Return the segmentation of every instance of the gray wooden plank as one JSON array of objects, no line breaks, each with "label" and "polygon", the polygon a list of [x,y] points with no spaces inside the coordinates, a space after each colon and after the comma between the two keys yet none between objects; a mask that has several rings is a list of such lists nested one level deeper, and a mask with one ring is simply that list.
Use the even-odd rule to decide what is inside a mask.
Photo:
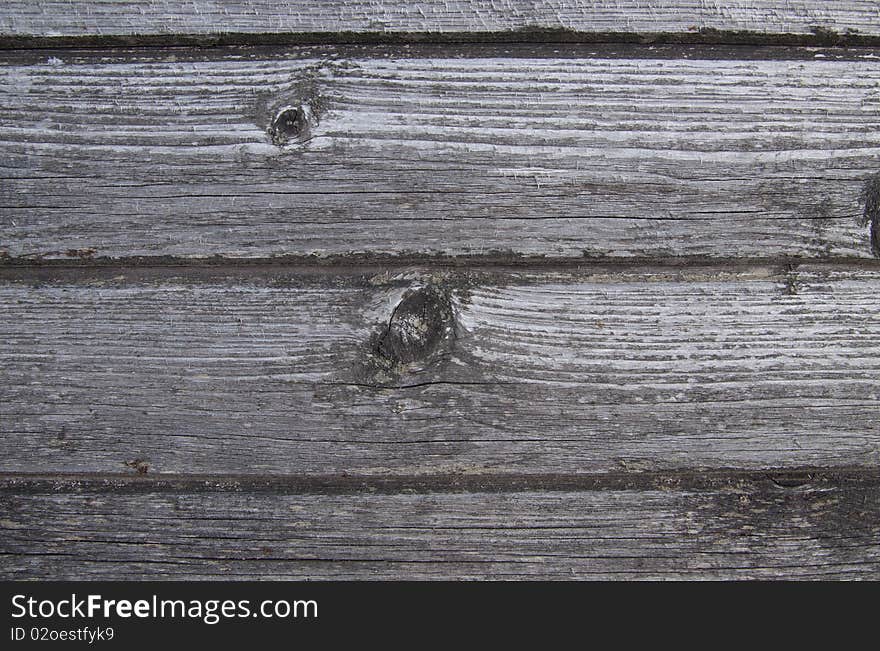
[{"label": "gray wooden plank", "polygon": [[849,0],[845,2],[822,2],[818,0],[707,2],[700,0],[616,0],[612,2],[573,2],[566,0],[509,0],[501,3],[490,0],[435,0],[415,2],[380,0],[337,0],[330,2],[243,0],[222,3],[209,0],[89,0],[81,3],[64,0],[6,0],[0,13],[0,34],[50,36],[249,33],[346,32],[388,33],[419,32],[439,33],[529,31],[538,28],[591,32],[632,33],[693,32],[706,29],[755,32],[762,34],[811,33],[817,30],[879,34],[880,12],[873,0]]},{"label": "gray wooden plank", "polygon": [[138,269],[134,268],[6,270],[2,272],[0,332],[0,470],[14,472],[101,472],[274,474],[345,473],[387,474],[524,472],[589,473],[617,470],[877,465],[880,455],[877,424],[880,375],[880,320],[876,290],[880,274],[873,266],[820,265],[793,270],[746,266],[723,271],[709,267],[564,271],[454,271],[390,269],[346,276],[330,272],[303,274],[282,268]]},{"label": "gray wooden plank", "polygon": [[783,488],[746,485],[725,490],[549,491],[502,493],[356,494],[128,493],[83,492],[0,493],[0,575],[5,579],[752,579],[880,579],[880,491],[871,483],[859,486]]},{"label": "gray wooden plank", "polygon": [[[498,252],[530,256],[872,257],[862,190],[876,172],[880,146],[880,70],[867,49],[823,54],[801,49],[772,58],[720,60],[707,49],[675,49],[654,59],[647,49],[530,48],[520,57],[514,49],[466,47],[411,49],[401,48],[310,48],[207,54],[160,50],[120,57],[33,53],[37,61],[0,64],[0,225],[0,257],[51,257],[347,255],[351,253],[477,255]],[[293,107],[294,134],[287,140],[272,124],[285,106]]]}]

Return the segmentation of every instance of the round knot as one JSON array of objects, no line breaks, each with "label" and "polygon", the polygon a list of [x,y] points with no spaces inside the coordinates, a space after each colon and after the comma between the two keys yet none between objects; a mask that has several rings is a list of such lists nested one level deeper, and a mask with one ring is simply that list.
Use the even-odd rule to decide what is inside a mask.
[{"label": "round knot", "polygon": [[302,142],[309,137],[312,115],[311,109],[306,105],[296,107],[288,106],[283,108],[277,113],[270,126],[269,133],[273,143],[277,146],[281,147],[292,141]]},{"label": "round knot", "polygon": [[418,361],[427,360],[453,332],[451,304],[445,294],[433,287],[424,287],[407,293],[396,307],[391,317],[387,328],[378,340],[378,352],[381,356],[394,363],[409,364]]}]

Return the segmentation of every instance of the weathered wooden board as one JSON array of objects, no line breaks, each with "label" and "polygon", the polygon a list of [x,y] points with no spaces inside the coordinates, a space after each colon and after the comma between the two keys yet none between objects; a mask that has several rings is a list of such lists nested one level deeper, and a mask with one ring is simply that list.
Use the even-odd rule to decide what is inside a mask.
[{"label": "weathered wooden board", "polygon": [[587,271],[431,273],[412,270],[342,274],[259,267],[187,269],[5,269],[0,287],[0,403],[0,470],[23,472],[104,472],[294,474],[347,472],[381,474],[521,472],[585,473],[624,469],[879,465],[878,393],[880,385],[880,319],[877,269],[826,265],[792,271],[762,267]]},{"label": "weathered wooden board", "polygon": [[605,2],[268,2],[11,0],[0,7],[0,566],[4,579],[860,578],[880,580],[880,309],[880,164],[880,8],[876,2],[650,0]]},{"label": "weathered wooden board", "polygon": [[556,0],[495,2],[491,0],[435,0],[416,2],[380,0],[335,0],[331,2],[248,0],[217,2],[209,0],[93,0],[73,2],[66,0],[6,0],[0,12],[0,34],[51,36],[216,34],[221,33],[342,33],[388,33],[415,32],[463,34],[522,30],[525,36],[537,29],[566,30],[594,33],[634,33],[693,32],[707,29],[765,34],[810,33],[820,30],[880,34],[880,11],[875,1],[824,2],[820,0],[711,2],[700,0],[616,0],[612,2]]},{"label": "weathered wooden board", "polygon": [[[404,48],[301,48],[289,54],[235,50],[227,56],[168,50],[122,55],[31,54],[0,66],[0,257],[55,257],[344,255],[348,253],[477,255],[496,252],[535,256],[872,257],[863,201],[864,186],[880,168],[880,55],[867,50],[831,50],[817,59],[810,50],[784,50],[775,60],[738,50],[672,48],[653,56],[648,49],[480,48],[462,46],[417,51]],[[285,105],[301,109],[287,143],[271,122]],[[734,52],[744,59],[718,59]]]},{"label": "weathered wooden board", "polygon": [[856,485],[789,488],[749,483],[724,489],[617,490],[398,494],[315,494],[212,492],[109,493],[66,488],[64,493],[0,491],[0,577],[8,579],[264,579],[701,579],[716,578],[880,579],[880,494],[875,481]]}]

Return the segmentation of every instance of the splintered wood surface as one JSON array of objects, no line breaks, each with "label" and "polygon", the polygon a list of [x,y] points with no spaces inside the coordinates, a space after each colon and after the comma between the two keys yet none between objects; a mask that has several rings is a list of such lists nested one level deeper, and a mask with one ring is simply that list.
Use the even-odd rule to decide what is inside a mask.
[{"label": "splintered wood surface", "polygon": [[66,486],[64,493],[44,486],[41,492],[0,493],[0,508],[4,513],[0,546],[7,578],[104,579],[178,578],[197,579],[393,579],[403,577],[419,579],[685,579],[733,579],[786,577],[804,579],[880,579],[879,519],[880,495],[875,481],[841,487],[757,485],[746,483],[721,489],[614,490],[397,494],[290,494],[219,492],[106,492]]},{"label": "splintered wood surface", "polygon": [[48,36],[152,35],[248,33],[328,33],[351,38],[350,33],[438,33],[459,35],[520,30],[526,38],[533,32],[543,30],[569,30],[577,32],[623,34],[692,33],[707,29],[765,34],[810,34],[820,31],[877,35],[880,31],[880,11],[875,1],[824,2],[820,0],[709,2],[702,0],[616,0],[609,2],[558,0],[505,0],[432,0],[416,2],[381,0],[333,0],[328,2],[255,0],[224,1],[198,0],[6,0],[0,12],[0,34]]},{"label": "splintered wood surface", "polygon": [[12,1],[0,11],[0,579],[880,579],[880,10],[875,2],[705,2],[696,0],[367,2]]},{"label": "splintered wood surface", "polygon": [[[749,267],[731,273],[706,270],[611,273],[508,273],[443,277],[416,272],[302,276],[280,270],[246,269],[226,278],[222,269],[187,275],[186,271],[58,271],[56,279],[8,270],[0,294],[3,305],[0,400],[4,406],[0,434],[14,444],[0,449],[0,463],[7,470],[25,472],[121,472],[142,463],[152,473],[292,474],[334,472],[389,474],[498,471],[570,473],[657,469],[880,464],[880,433],[876,426],[880,349],[876,270],[787,270]],[[424,331],[424,354],[413,360],[417,346],[401,349]],[[422,296],[438,309],[407,309]]]},{"label": "splintered wood surface", "polygon": [[203,54],[195,51],[137,51],[126,55],[46,53],[22,55],[0,66],[0,203],[0,255],[16,258],[161,256],[200,257],[344,256],[351,253],[472,255],[501,254],[558,257],[873,257],[863,198],[880,156],[880,68],[875,50],[785,50],[673,47],[657,50],[629,47],[462,47],[308,48]]}]

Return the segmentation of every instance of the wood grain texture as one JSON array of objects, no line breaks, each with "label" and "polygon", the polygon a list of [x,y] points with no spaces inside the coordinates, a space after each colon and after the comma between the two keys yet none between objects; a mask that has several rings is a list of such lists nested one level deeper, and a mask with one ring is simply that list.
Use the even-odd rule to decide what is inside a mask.
[{"label": "wood grain texture", "polygon": [[[676,50],[678,58],[644,58],[645,49],[595,56],[573,48],[561,59],[556,49],[529,48],[530,56],[505,56],[501,49],[428,48],[430,55],[409,57],[404,49],[301,49],[291,56],[247,53],[213,59],[167,51],[118,59],[41,58],[39,64],[0,64],[0,176],[0,256],[209,256],[344,255],[352,253],[475,255],[496,252],[538,256],[872,257],[861,194],[880,153],[880,70],[867,51],[841,51],[824,59],[720,60],[700,49]],[[301,107],[312,123],[284,146],[273,145],[270,122],[283,106]]]},{"label": "wood grain texture", "polygon": [[[0,579],[451,579],[880,578],[880,434],[878,416],[880,239],[880,49],[862,48],[724,48],[707,43],[880,44],[880,10],[875,2],[481,2],[92,2],[6,2],[0,15],[0,391]],[[284,43],[286,47],[26,50],[23,46],[187,44]],[[643,47],[591,43],[635,40],[679,45]],[[68,266],[64,258],[98,259]]]},{"label": "wood grain texture", "polygon": [[[0,326],[1,471],[288,474],[333,473],[400,474],[521,472],[586,473],[625,470],[862,465],[875,468],[880,460],[880,433],[877,428],[880,337],[876,270],[820,266],[789,271],[754,266],[728,272],[705,270],[445,274],[415,270],[348,276],[301,276],[289,271],[244,269],[227,278],[222,268],[200,275],[182,270],[57,270],[58,278],[7,269],[0,293],[4,308]],[[419,357],[406,361],[382,352],[384,338],[428,331],[432,326],[416,313],[402,315],[399,301],[425,285],[448,297],[452,318]]]},{"label": "wood grain texture", "polygon": [[824,488],[745,487],[710,491],[685,490],[481,493],[317,495],[313,494],[165,493],[121,494],[84,492],[28,494],[0,492],[0,576],[5,579],[279,579],[869,579],[880,579],[880,493],[874,483],[859,486]]},{"label": "wood grain texture", "polygon": [[777,34],[793,33],[802,34],[821,29],[839,32],[880,33],[880,11],[874,1],[822,2],[818,0],[707,2],[700,0],[617,0],[610,2],[555,0],[528,1],[524,0],[436,0],[413,2],[378,0],[336,0],[329,2],[246,0],[219,2],[211,0],[89,0],[81,3],[64,0],[6,0],[0,14],[0,34],[51,36],[250,33],[347,32],[387,33],[412,32],[444,33],[499,32],[540,28],[593,32],[642,33],[691,32],[707,29]]}]

